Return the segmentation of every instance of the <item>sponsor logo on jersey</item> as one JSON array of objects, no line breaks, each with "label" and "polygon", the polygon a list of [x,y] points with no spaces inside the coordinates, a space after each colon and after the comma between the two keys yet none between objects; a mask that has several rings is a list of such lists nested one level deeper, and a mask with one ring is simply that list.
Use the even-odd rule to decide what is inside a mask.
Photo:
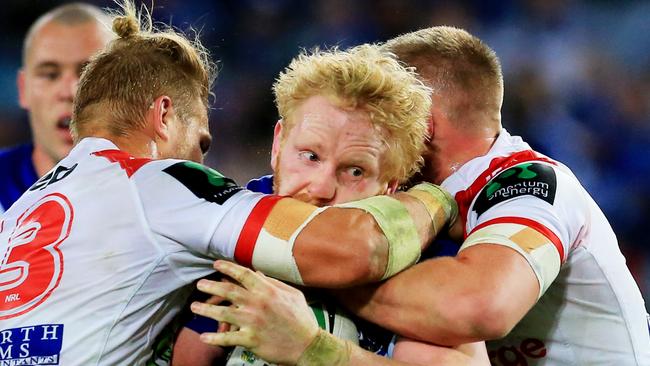
[{"label": "sponsor logo on jersey", "polygon": [[524,196],[531,196],[536,197],[545,201],[552,205],[555,199],[557,181],[555,172],[552,167],[539,163],[531,162],[517,165],[502,172],[490,181],[479,194],[474,205],[474,210],[479,216],[495,205],[513,198]]},{"label": "sponsor logo on jersey", "polygon": [[0,330],[0,365],[4,366],[25,365],[60,365],[60,353],[62,348],[64,324],[43,324],[30,326]]},{"label": "sponsor logo on jersey", "polygon": [[163,171],[175,178],[189,189],[193,194],[210,202],[216,203],[221,205],[225,202],[232,196],[243,188],[239,186],[231,179],[226,177],[214,170],[197,163],[191,162],[182,162],[167,167]]},{"label": "sponsor logo on jersey", "polygon": [[506,366],[515,365],[527,366],[531,363],[536,364],[539,360],[547,355],[547,349],[545,344],[542,340],[533,338],[528,338],[523,340],[517,345],[505,345],[493,350],[489,350],[488,354],[491,365],[499,366],[502,365]]},{"label": "sponsor logo on jersey", "polygon": [[79,164],[75,164],[69,168],[61,165],[57,166],[43,177],[40,179],[29,188],[29,191],[42,190],[48,186],[62,180],[71,174],[77,166]]}]

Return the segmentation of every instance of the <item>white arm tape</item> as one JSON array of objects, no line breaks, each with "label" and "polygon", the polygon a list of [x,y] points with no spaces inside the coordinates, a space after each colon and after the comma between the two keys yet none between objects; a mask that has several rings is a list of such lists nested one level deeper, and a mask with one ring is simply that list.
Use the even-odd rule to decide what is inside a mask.
[{"label": "white arm tape", "polygon": [[561,263],[561,259],[557,249],[551,241],[542,234],[534,229],[521,224],[509,223],[498,223],[487,226],[476,231],[469,236],[464,242],[459,251],[459,252],[474,245],[481,244],[491,244],[507,246],[515,250],[525,258],[533,270],[538,280],[540,289],[538,299],[542,296],[557,276],[559,272]]},{"label": "white arm tape", "polygon": [[273,235],[263,229],[259,234],[252,258],[252,263],[254,268],[263,272],[271,277],[290,282],[295,284],[304,285],[302,278],[293,255],[293,248],[297,237],[304,228],[316,216],[328,207],[322,207],[314,210],[307,218],[290,236],[288,241]]}]

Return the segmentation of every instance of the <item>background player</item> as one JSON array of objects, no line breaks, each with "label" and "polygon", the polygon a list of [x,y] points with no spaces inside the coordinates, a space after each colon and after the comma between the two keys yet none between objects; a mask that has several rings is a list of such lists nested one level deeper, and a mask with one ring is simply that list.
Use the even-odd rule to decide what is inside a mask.
[{"label": "background player", "polygon": [[17,81],[20,105],[29,112],[29,120],[32,133],[32,143],[0,151],[0,200],[0,213],[9,208],[14,201],[70,151],[73,143],[69,131],[73,100],[82,68],[91,56],[105,45],[114,36],[108,27],[109,17],[96,6],[79,3],[72,3],[57,7],[39,17],[29,29],[23,43],[23,65],[19,72]]},{"label": "background player", "polygon": [[[425,160],[424,178],[441,183],[455,194],[461,213],[463,245],[457,256],[424,261],[380,285],[342,292],[339,298],[363,317],[404,335],[438,344],[450,345],[479,340],[496,340],[488,343],[492,364],[542,364],[553,365],[606,363],[644,365],[650,362],[648,324],[643,300],[618,248],[615,235],[601,211],[567,167],[530,149],[520,138],[512,136],[501,126],[500,111],[503,98],[503,82],[500,64],[494,52],[477,38],[462,30],[448,27],[433,27],[396,38],[386,44],[401,60],[416,68],[425,84],[433,88],[432,121],[433,136]],[[256,277],[253,273],[230,268],[243,285],[239,291],[249,296],[265,287],[281,289],[282,285]],[[241,343],[271,352],[271,344],[260,345],[235,334],[207,339],[216,342]],[[331,352],[344,356],[343,366],[354,355],[344,343],[327,336]],[[243,318],[234,323],[253,333],[260,329]],[[222,309],[218,317],[232,319],[229,309]],[[417,362],[419,352],[403,350]],[[319,333],[313,344],[317,348],[325,335]],[[210,307],[196,307],[202,314]]]},{"label": "background player", "polygon": [[[293,199],[247,192],[216,172],[199,164],[208,145],[207,102],[214,68],[203,48],[171,30],[153,32],[148,16],[142,16],[148,28],[141,32],[133,3],[123,3],[124,16],[116,17],[112,27],[119,37],[89,61],[81,77],[75,101],[72,130],[76,144],[71,153],[28,190],[0,219],[0,240],[2,285],[0,289],[4,362],[21,363],[44,359],[67,365],[144,363],[151,352],[152,341],[184,303],[191,281],[209,274],[214,258],[230,258],[290,281],[306,285],[337,286],[383,279],[413,263],[426,243],[453,217],[454,203],[441,189],[431,185],[421,185],[406,193],[353,202],[346,208],[316,207]],[[349,266],[339,273],[317,263],[324,258],[350,260]],[[428,107],[426,103],[411,108],[426,117]],[[326,246],[336,238],[343,246]],[[334,238],[329,228],[340,227]]]}]

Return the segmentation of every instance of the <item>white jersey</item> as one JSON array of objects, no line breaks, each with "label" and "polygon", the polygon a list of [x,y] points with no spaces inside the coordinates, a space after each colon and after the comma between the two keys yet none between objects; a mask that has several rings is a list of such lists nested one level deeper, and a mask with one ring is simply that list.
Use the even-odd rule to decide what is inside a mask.
[{"label": "white jersey", "polygon": [[625,263],[625,259],[621,253],[615,235],[603,213],[567,167],[531,150],[527,143],[503,130],[487,155],[471,160],[443,182],[443,186],[453,194],[458,201],[466,236],[477,229],[495,223],[525,224],[543,234],[554,244],[562,261],[559,274],[539,301],[505,338],[487,343],[491,363],[497,365],[650,365],[650,341],[648,319],[641,294]]},{"label": "white jersey", "polygon": [[155,337],[185,303],[192,282],[213,272],[212,265],[215,258],[234,258],[236,245],[258,202],[272,197],[243,190],[227,178],[199,164],[184,161],[136,159],[119,150],[110,141],[97,138],[85,138],[49,173],[32,186],[0,219],[0,365],[141,365],[149,357]]}]

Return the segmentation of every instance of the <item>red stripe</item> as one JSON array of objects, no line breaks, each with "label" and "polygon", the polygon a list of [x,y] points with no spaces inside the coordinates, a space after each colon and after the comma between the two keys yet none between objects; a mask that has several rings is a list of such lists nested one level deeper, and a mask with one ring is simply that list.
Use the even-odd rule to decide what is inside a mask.
[{"label": "red stripe", "polygon": [[125,152],[120,150],[104,150],[92,153],[94,155],[104,157],[112,162],[117,162],[126,173],[129,178],[139,169],[144,165],[153,160],[148,158],[136,158]]},{"label": "red stripe", "polygon": [[275,195],[263,197],[260,201],[259,200],[249,215],[241,231],[235,248],[235,252],[234,256],[237,263],[252,268],[252,258],[257,239],[264,224],[271,211],[277,202],[284,197]]},{"label": "red stripe", "polygon": [[511,223],[520,224],[531,228],[537,231],[551,241],[557,249],[561,259],[562,264],[565,260],[564,248],[559,237],[555,233],[545,226],[536,221],[527,218],[517,217],[499,217],[485,222],[474,228],[470,234],[475,232],[480,229],[490,225],[504,223]]},{"label": "red stripe", "polygon": [[467,189],[456,193],[455,198],[459,206],[459,214],[464,228],[466,227],[466,223],[469,207],[474,199],[491,179],[504,170],[524,162],[535,161],[542,161],[556,165],[556,162],[543,155],[531,150],[523,150],[515,153],[509,156],[495,158],[491,160],[488,167]]}]

